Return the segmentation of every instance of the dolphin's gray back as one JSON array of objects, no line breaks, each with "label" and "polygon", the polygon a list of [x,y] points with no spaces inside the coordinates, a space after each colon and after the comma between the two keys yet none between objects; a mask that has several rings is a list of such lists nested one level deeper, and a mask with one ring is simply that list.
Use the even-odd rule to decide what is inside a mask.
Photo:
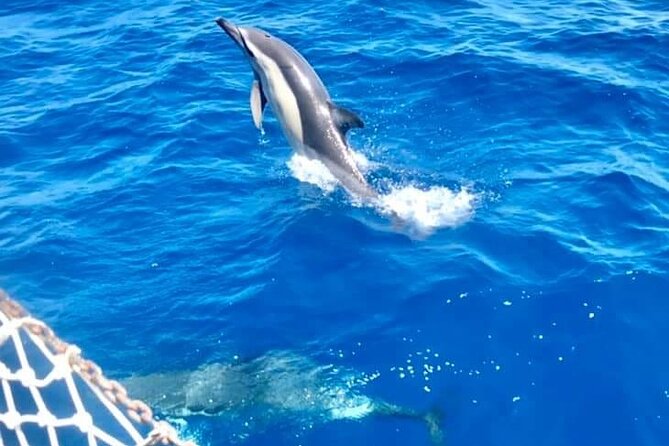
[{"label": "dolphin's gray back", "polygon": [[330,97],[323,83],[313,68],[301,54],[296,49],[286,42],[273,36],[271,39],[267,39],[261,47],[262,52],[272,58],[279,66],[293,89],[302,93],[312,96],[314,101],[329,101]]},{"label": "dolphin's gray back", "polygon": [[168,415],[184,415],[200,413],[213,415],[240,411],[246,408],[262,408],[267,411],[278,412],[308,413],[332,417],[333,409],[344,410],[358,401],[357,393],[343,385],[343,377],[330,366],[317,365],[307,358],[283,352],[276,352],[271,355],[260,357],[250,361],[233,364],[212,363],[196,370],[128,377],[121,381],[128,391],[129,397],[143,400],[158,412]]},{"label": "dolphin's gray back", "polygon": [[132,376],[121,380],[122,385],[127,389],[130,398],[142,400],[155,410],[165,413],[176,413],[182,409],[186,400],[186,392],[191,372],[181,371],[182,372],[159,373],[143,376]]},{"label": "dolphin's gray back", "polygon": [[163,374],[159,373],[143,376],[133,376],[122,381],[130,396],[144,401],[160,413],[176,415],[186,415],[194,413],[199,413],[215,415],[232,410],[241,410],[245,406],[256,404],[256,394],[262,391],[257,388],[259,383],[258,376],[234,365],[214,363],[193,371],[182,371]]}]

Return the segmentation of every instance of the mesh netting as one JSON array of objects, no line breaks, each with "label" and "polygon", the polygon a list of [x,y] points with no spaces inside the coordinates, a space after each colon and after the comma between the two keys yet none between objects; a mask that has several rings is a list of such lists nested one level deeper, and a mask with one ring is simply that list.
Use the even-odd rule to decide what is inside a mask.
[{"label": "mesh netting", "polygon": [[185,442],[179,439],[174,429],[168,423],[154,419],[151,409],[143,402],[130,399],[125,390],[118,382],[106,379],[97,364],[83,358],[78,348],[59,339],[47,325],[31,316],[17,303],[0,290],[0,446],[51,446],[106,445],[111,446],[134,445],[157,445],[194,446],[193,442]]}]

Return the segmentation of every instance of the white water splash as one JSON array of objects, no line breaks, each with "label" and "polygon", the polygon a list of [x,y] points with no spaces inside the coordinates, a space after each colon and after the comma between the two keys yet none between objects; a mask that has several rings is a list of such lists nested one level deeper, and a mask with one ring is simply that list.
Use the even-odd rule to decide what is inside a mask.
[{"label": "white water splash", "polygon": [[295,152],[287,164],[293,176],[299,181],[315,185],[327,193],[333,192],[338,184],[338,180],[334,177],[326,166],[318,160],[308,158]]},{"label": "white water splash", "polygon": [[181,417],[175,417],[169,416],[165,418],[175,429],[179,437],[180,438],[185,441],[190,441],[197,445],[197,444],[204,445],[202,433],[200,429],[192,429],[187,420]]},{"label": "white water splash", "polygon": [[365,155],[359,152],[353,151],[352,150],[353,158],[358,167],[363,174],[367,173],[375,167],[374,163],[368,159]]},{"label": "white water splash", "polygon": [[[445,227],[456,227],[468,221],[473,215],[478,196],[465,188],[455,191],[443,186],[434,186],[427,189],[422,189],[412,185],[392,187],[389,193],[380,196],[378,201],[370,204],[380,213],[399,219],[401,223],[406,224],[422,233],[429,233],[437,229]],[[323,163],[317,160],[309,159],[302,155],[294,154],[287,164],[293,176],[300,181],[315,185],[326,193],[332,193],[339,183]],[[372,163],[362,154],[354,152],[355,159],[361,170],[365,172],[373,168]]]},{"label": "white water splash", "polygon": [[456,192],[444,187],[438,186],[423,190],[411,185],[410,186],[396,187],[389,193],[380,197],[380,210],[386,214],[393,214],[422,232],[429,232],[444,227],[456,227],[469,220],[473,216],[477,195],[464,188]]},{"label": "white water splash", "polygon": [[361,419],[375,412],[374,402],[369,398],[363,395],[347,395],[347,400],[340,401],[340,405],[336,405],[330,409],[330,414],[333,419]]},{"label": "white water splash", "polygon": [[[287,164],[292,174],[299,181],[315,185],[327,193],[331,193],[339,183],[326,166],[318,160],[314,159],[310,159],[305,156],[294,153]],[[361,153],[353,151],[353,157],[358,167],[363,174],[369,171],[373,168],[373,163]]]}]

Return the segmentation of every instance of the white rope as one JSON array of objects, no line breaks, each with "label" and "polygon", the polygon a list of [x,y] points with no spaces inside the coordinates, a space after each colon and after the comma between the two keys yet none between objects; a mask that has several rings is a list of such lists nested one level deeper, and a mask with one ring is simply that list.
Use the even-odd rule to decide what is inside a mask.
[{"label": "white rope", "polygon": [[[88,390],[101,403],[107,413],[136,445],[151,446],[160,444],[179,446],[196,446],[192,443],[179,440],[175,429],[167,423],[154,420],[148,407],[142,403],[128,399],[124,388],[117,383],[106,379],[96,365],[82,358],[80,350],[75,346],[64,343],[54,335],[50,328],[40,321],[29,316],[19,305],[0,290],[0,346],[12,347],[18,359],[18,368],[12,370],[0,359],[0,386],[7,410],[0,413],[0,423],[15,433],[20,446],[30,446],[31,442],[24,431],[24,425],[33,424],[45,430],[50,446],[60,446],[57,428],[75,427],[87,438],[88,446],[96,446],[101,442],[110,446],[126,446],[128,439],[118,439],[102,426],[98,426],[94,417],[85,407],[81,391]],[[58,418],[50,411],[40,389],[50,389],[55,383],[63,383],[67,391],[63,398],[71,401],[75,411],[71,416]],[[29,360],[21,333],[31,342],[52,367],[44,377],[38,378]],[[26,389],[34,401],[37,413],[19,413],[11,385],[19,385]],[[84,389],[75,380],[75,373],[85,385]],[[140,434],[140,427],[145,431],[151,431],[146,435]],[[5,444],[0,430],[0,446]]]}]

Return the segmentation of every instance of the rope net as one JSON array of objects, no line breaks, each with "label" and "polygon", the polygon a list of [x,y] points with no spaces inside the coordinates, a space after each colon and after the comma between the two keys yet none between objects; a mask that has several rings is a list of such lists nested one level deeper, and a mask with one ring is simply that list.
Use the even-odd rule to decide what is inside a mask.
[{"label": "rope net", "polygon": [[30,316],[21,306],[0,289],[0,446],[93,446],[156,445],[195,446],[194,443],[180,440],[174,428],[166,422],[155,419],[150,408],[143,402],[129,398],[124,388],[118,382],[105,378],[100,367],[91,361],[83,358],[78,348],[59,339],[45,323]]}]

